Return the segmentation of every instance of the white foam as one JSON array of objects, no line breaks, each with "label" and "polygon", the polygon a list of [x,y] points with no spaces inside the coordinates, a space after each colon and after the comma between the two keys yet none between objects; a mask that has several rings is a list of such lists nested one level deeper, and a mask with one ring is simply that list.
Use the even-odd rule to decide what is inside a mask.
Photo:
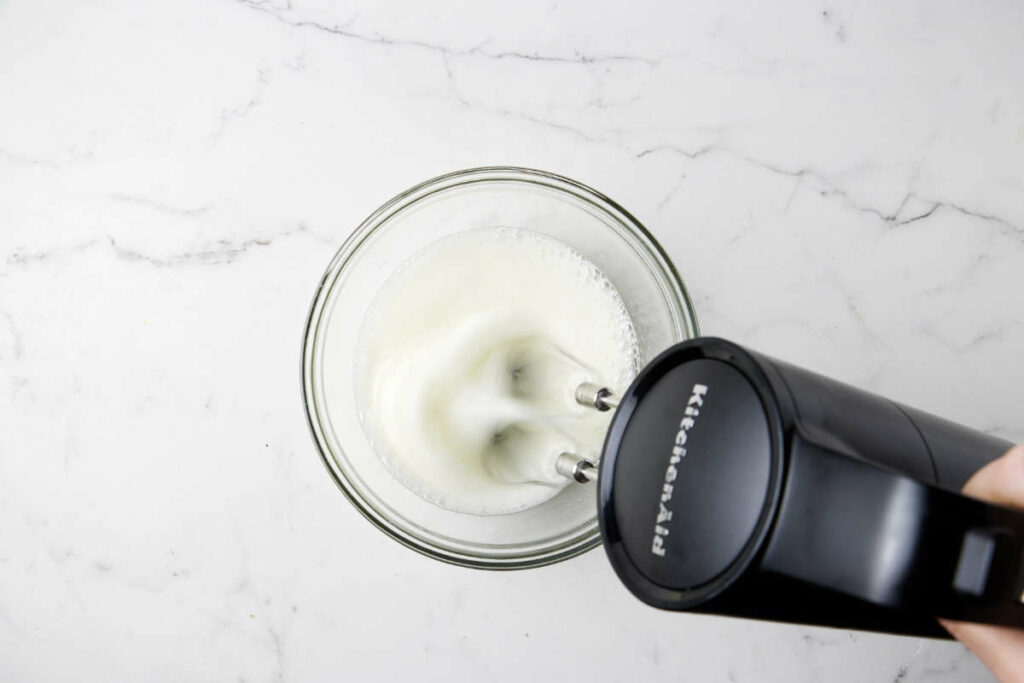
[{"label": "white foam", "polygon": [[558,453],[568,451],[594,458],[599,452],[610,416],[575,404],[573,393],[579,382],[592,381],[622,392],[637,372],[637,338],[626,308],[611,282],[590,262],[561,242],[527,229],[489,228],[456,233],[427,246],[386,281],[372,302],[358,335],[355,381],[362,423],[377,452],[396,478],[420,496],[446,509],[475,514],[503,514],[538,505],[556,494],[567,482],[553,469]]}]

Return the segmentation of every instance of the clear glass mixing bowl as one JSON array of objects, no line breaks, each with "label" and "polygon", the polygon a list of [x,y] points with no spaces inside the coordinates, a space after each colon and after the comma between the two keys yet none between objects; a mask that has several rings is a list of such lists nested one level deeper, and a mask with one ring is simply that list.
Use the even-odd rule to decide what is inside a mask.
[{"label": "clear glass mixing bowl", "polygon": [[511,514],[481,516],[452,512],[425,501],[396,480],[375,453],[361,425],[353,383],[356,340],[364,314],[381,284],[401,265],[427,245],[444,236],[464,230],[483,227],[523,227],[546,234],[569,245],[599,267],[618,289],[635,324],[643,364],[672,344],[697,335],[697,321],[683,283],[657,242],[634,217],[603,195],[575,181],[546,172],[522,168],[494,167],[459,171],[424,182],[396,196],[368,217],[339,249],[323,277],[309,314],[303,349],[303,392],[308,422],[323,461],[344,494],[374,524],[401,543],[438,560],[479,568],[508,569],[540,566],[571,557],[599,545],[595,484],[571,484],[542,505]]}]

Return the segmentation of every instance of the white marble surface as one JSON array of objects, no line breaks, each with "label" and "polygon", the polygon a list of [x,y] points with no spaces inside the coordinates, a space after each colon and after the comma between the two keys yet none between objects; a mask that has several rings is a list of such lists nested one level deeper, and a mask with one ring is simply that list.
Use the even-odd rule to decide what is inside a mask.
[{"label": "white marble surface", "polygon": [[502,574],[467,571],[426,560],[388,540],[355,513],[325,474],[304,424],[298,378],[301,329],[316,283],[336,247],[370,210],[408,185],[448,170],[495,163],[539,167],[580,179],[624,203],[665,243],[693,293],[703,328],[1009,438],[1024,439],[1020,386],[1024,385],[1024,5],[1018,2],[784,3],[661,2],[359,3],[319,0],[95,2],[0,0],[0,679],[193,681],[428,680],[975,681],[987,674],[958,644],[661,613],[639,604],[618,584],[600,551],[545,570]]}]

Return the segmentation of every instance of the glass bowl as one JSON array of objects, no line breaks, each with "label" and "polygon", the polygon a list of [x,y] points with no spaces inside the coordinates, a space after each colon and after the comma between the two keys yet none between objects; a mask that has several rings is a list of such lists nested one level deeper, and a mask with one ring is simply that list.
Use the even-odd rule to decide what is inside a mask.
[{"label": "glass bowl", "polygon": [[373,449],[363,429],[353,385],[355,348],[362,318],[379,287],[400,266],[427,245],[449,234],[482,227],[524,227],[560,240],[594,263],[615,285],[634,321],[642,365],[670,345],[697,335],[697,321],[683,283],[657,242],[637,220],[608,198],[578,182],[546,172],[522,168],[492,167],[459,171],[424,182],[396,196],[374,212],[347,239],[328,266],[312,304],[305,332],[302,373],[305,410],[318,451],[338,486],[360,512],[392,538],[428,556],[458,565],[494,569],[515,569],[544,565],[572,557],[600,544],[595,489],[593,484],[570,484],[546,503],[514,513],[488,516],[459,513],[438,507],[416,495],[395,479]]}]

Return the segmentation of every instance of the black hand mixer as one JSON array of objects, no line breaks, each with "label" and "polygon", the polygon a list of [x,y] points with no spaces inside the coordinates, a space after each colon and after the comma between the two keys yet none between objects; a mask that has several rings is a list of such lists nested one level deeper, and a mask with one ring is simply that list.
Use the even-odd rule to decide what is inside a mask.
[{"label": "black hand mixer", "polygon": [[673,346],[648,364],[621,398],[588,383],[577,390],[577,401],[603,411],[616,407],[599,465],[565,453],[558,459],[558,471],[578,481],[597,480],[600,530],[606,552],[621,581],[641,600],[659,608],[933,637],[949,637],[934,617],[1024,627],[1024,513],[964,496],[957,492],[973,473],[1008,450],[1010,443],[715,338],[699,338]]}]

